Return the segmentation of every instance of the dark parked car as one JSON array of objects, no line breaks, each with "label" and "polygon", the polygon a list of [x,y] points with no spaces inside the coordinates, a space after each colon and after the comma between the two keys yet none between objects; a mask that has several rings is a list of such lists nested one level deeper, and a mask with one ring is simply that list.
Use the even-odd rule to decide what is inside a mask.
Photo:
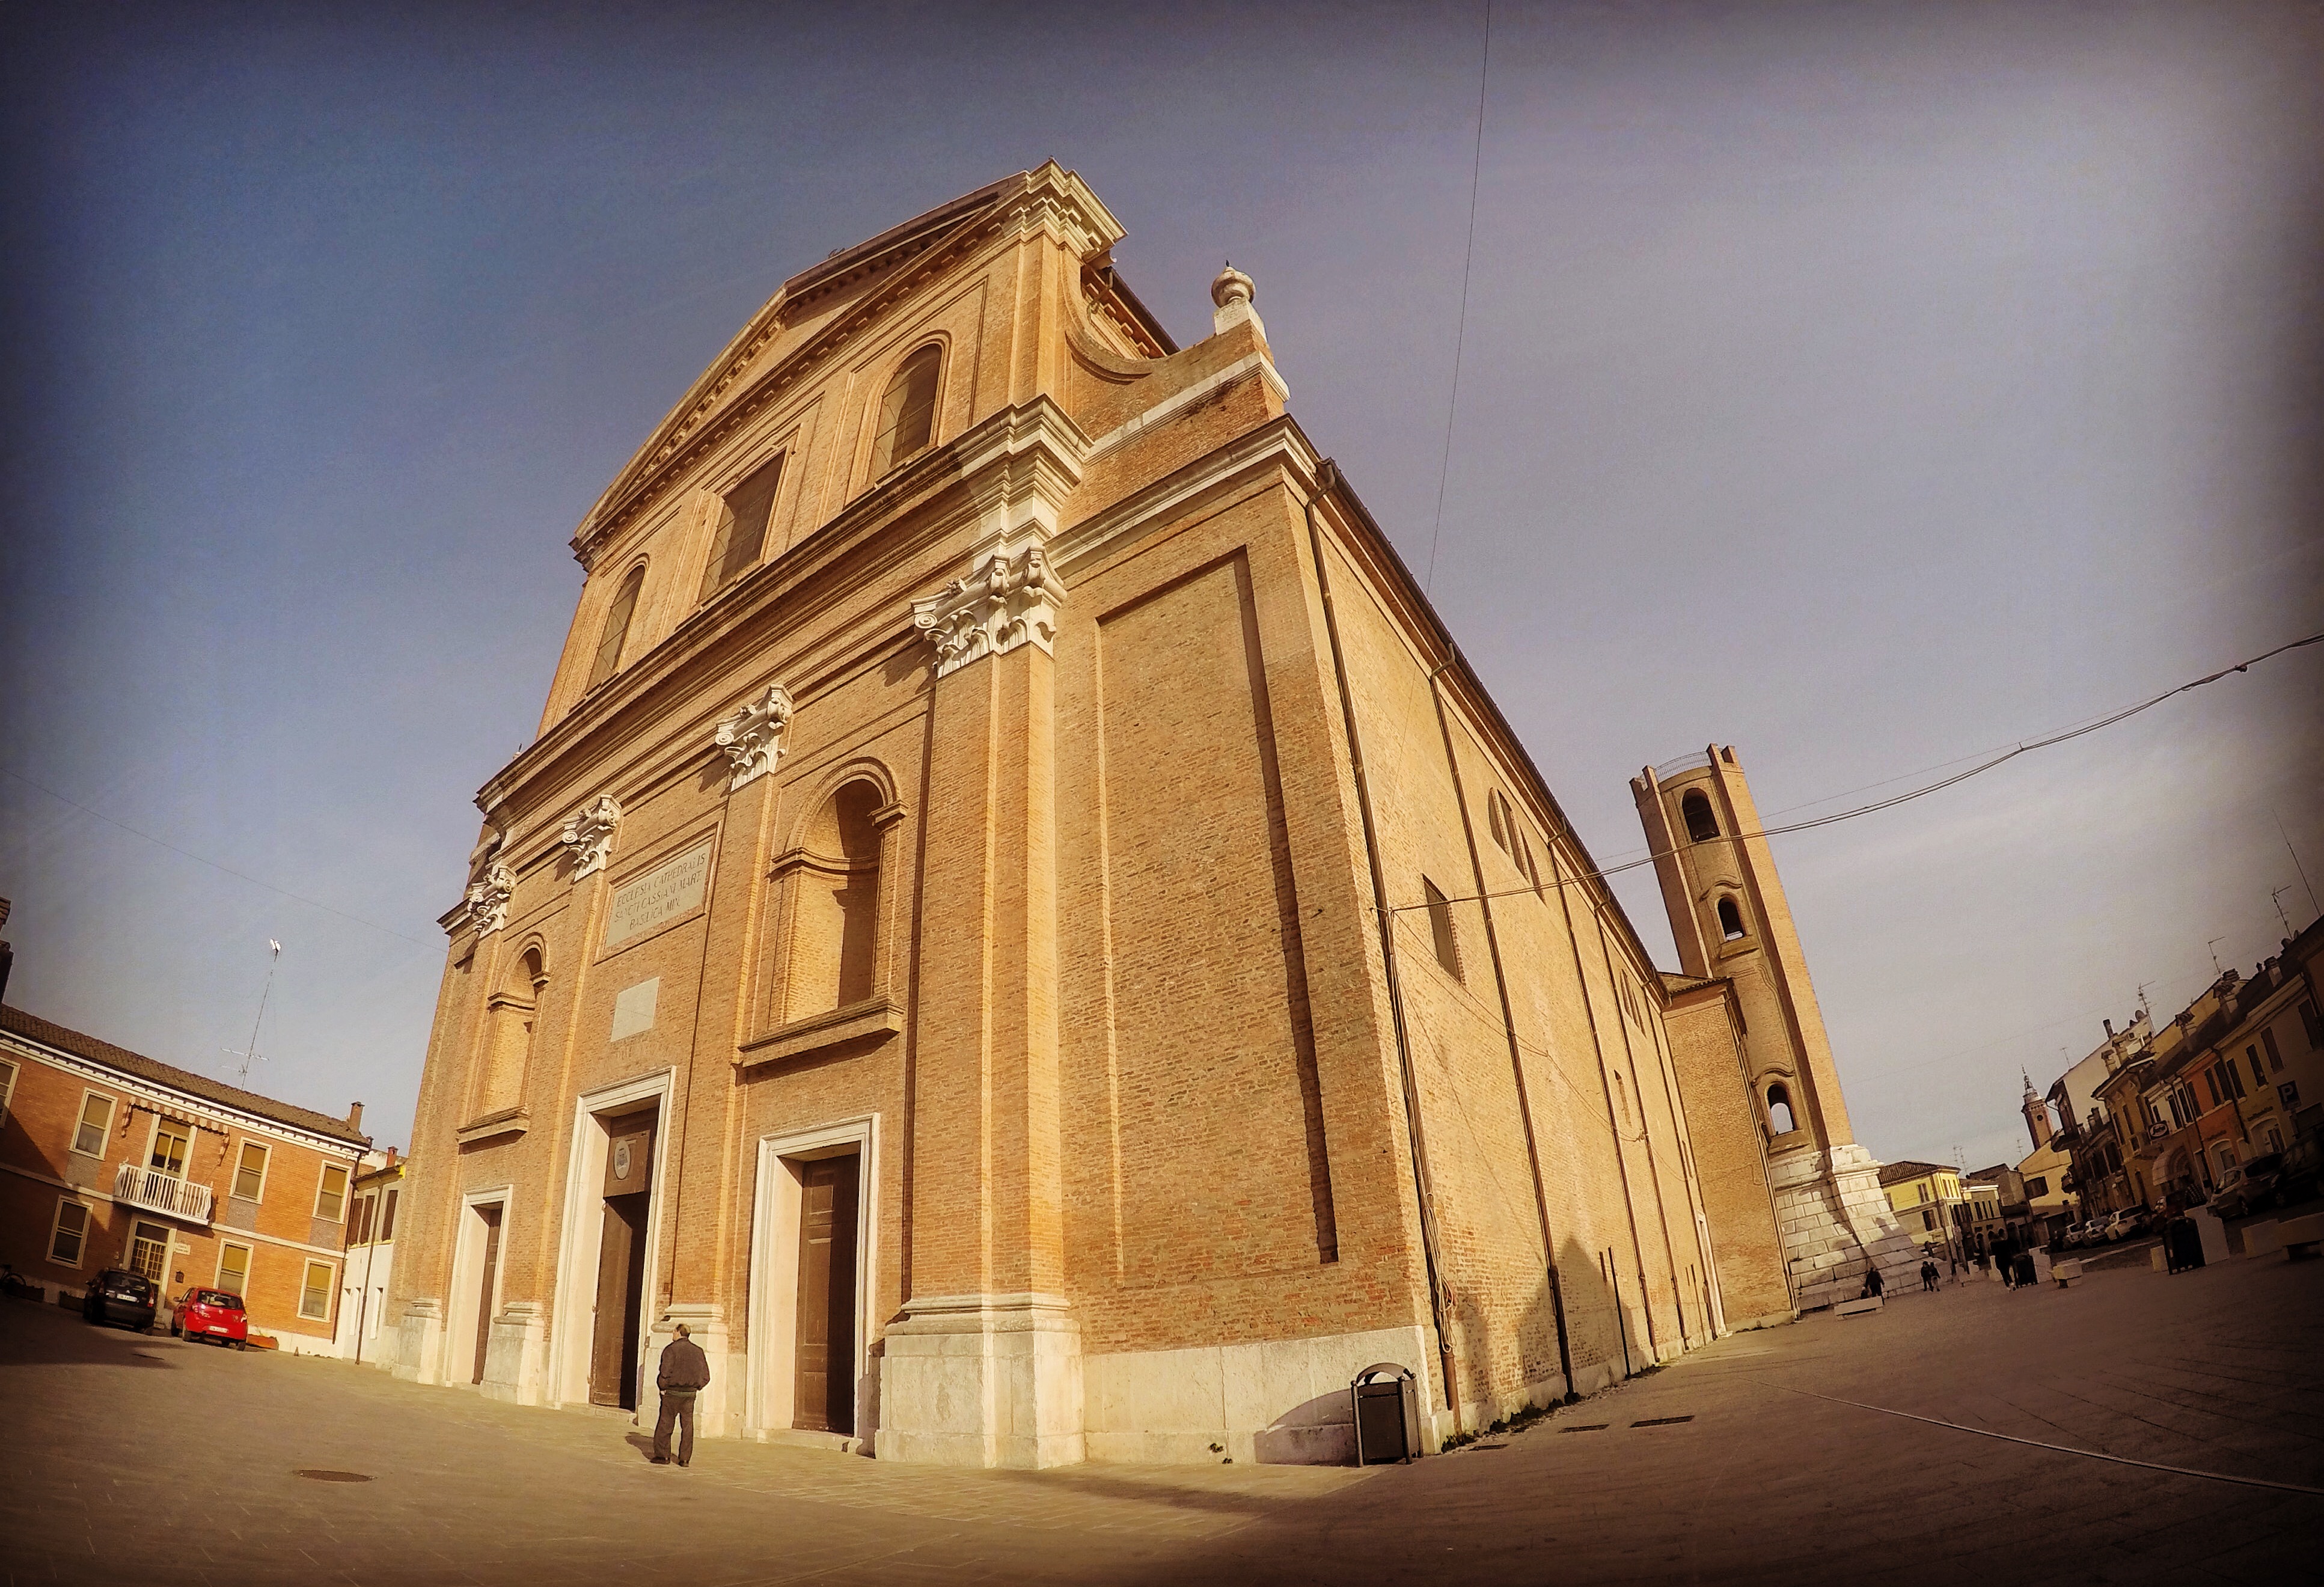
[{"label": "dark parked car", "polygon": [[2218,1187],[2209,1200],[2209,1211],[2222,1218],[2239,1217],[2274,1203],[2282,1167],[2282,1153],[2264,1153],[2240,1166],[2224,1170]]},{"label": "dark parked car", "polygon": [[172,1333],[190,1342],[208,1340],[237,1349],[247,1349],[247,1322],[242,1297],[230,1292],[208,1288],[190,1289],[177,1306]]},{"label": "dark parked car", "polygon": [[150,1329],[155,1321],[158,1298],[157,1286],[141,1275],[115,1268],[100,1273],[86,1289],[83,1311],[85,1319],[93,1323],[124,1323],[142,1331]]}]

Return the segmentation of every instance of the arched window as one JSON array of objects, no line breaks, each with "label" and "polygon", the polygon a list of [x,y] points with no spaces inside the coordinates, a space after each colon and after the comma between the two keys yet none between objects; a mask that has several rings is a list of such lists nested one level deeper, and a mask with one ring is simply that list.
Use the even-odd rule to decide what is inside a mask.
[{"label": "arched window", "polygon": [[1723,897],[1718,901],[1717,909],[1723,940],[1731,941],[1743,937],[1746,932],[1738,904],[1732,897]]},{"label": "arched window", "polygon": [[934,437],[935,411],[943,351],[934,343],[918,348],[899,368],[881,398],[871,472],[875,480],[928,447]]},{"label": "arched window", "polygon": [[1489,826],[1494,842],[1506,852],[1514,853],[1511,835],[1513,824],[1505,817],[1507,803],[1498,790],[1489,790],[1488,797]]},{"label": "arched window", "polygon": [[881,839],[875,817],[883,805],[881,791],[872,781],[860,780],[847,782],[825,803],[806,835],[787,988],[786,1017],[793,1020],[864,1001],[874,995]]},{"label": "arched window", "polygon": [[606,617],[586,687],[592,690],[610,678],[617,670],[631,621],[639,598],[646,567],[642,562],[632,569],[619,587]]},{"label": "arched window", "polygon": [[1689,791],[1682,800],[1683,817],[1690,838],[1696,842],[1711,841],[1721,835],[1708,798],[1699,789]]},{"label": "arched window", "polygon": [[512,963],[501,988],[488,1001],[484,1062],[472,1116],[484,1119],[521,1107],[537,1019],[548,980],[541,947],[530,946]]},{"label": "arched window", "polygon": [[1779,1083],[1767,1087],[1766,1102],[1771,1130],[1775,1135],[1789,1134],[1797,1128],[1789,1101],[1787,1088]]},{"label": "arched window", "polygon": [[719,511],[719,526],[706,564],[699,599],[706,601],[760,560],[785,460],[781,453],[752,471],[724,496]]}]

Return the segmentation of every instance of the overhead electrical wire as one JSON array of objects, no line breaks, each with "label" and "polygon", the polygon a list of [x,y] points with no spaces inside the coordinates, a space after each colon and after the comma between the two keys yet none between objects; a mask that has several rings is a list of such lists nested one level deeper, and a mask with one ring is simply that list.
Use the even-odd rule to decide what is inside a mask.
[{"label": "overhead electrical wire", "polygon": [[1484,11],[1484,33],[1472,164],[1471,189],[1460,306],[1456,322],[1456,345],[1447,420],[1427,567],[1424,578],[1424,590],[1433,589],[1433,575],[1441,530],[1465,340],[1465,319],[1469,296],[1481,165],[1481,143],[1489,74],[1491,21],[1490,0],[1487,0]]},{"label": "overhead electrical wire", "polygon": [[297,902],[393,937],[426,951],[432,946],[377,923],[280,887],[164,840],[98,811],[13,770],[0,766],[1,772],[77,810],[186,858]]},{"label": "overhead electrical wire", "polygon": [[[1775,836],[1808,830],[1877,813],[1955,786],[2026,753],[2060,744],[2125,721],[2181,695],[2238,673],[2285,652],[2324,642],[2324,632],[2274,647],[2260,654],[2181,685],[2139,703],[2083,724],[2036,740],[2022,742],[1959,773],[1897,795],[1820,817],[1739,834],[1722,835],[1721,841]],[[1639,859],[1581,873],[1569,881],[1562,877],[1554,883],[1500,890],[1455,899],[1432,900],[1390,907],[1395,913],[1449,904],[1541,892],[1545,885],[1567,886],[1618,874],[1676,853],[1677,849],[1654,850]]]}]

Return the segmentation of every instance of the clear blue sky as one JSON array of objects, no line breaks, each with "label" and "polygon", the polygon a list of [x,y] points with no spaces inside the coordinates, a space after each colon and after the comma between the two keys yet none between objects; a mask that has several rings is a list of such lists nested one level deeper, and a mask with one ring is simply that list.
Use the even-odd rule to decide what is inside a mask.
[{"label": "clear blue sky", "polygon": [[[1084,175],[1130,228],[1119,262],[1182,342],[1203,336],[1221,258],[1251,272],[1297,415],[1419,567],[1427,562],[1443,452],[1475,137],[1481,6],[1217,8],[417,7],[12,6],[1,72],[10,506],[0,542],[0,892],[15,900],[14,1003],[172,1062],[217,1074],[248,1039],[272,937],[285,944],[255,1084],[404,1140],[479,784],[530,735],[580,578],[566,539],[630,450],[782,277],[943,199],[1051,156]],[[2324,32],[2313,6],[2043,5],[1499,6],[1487,97],[1468,328],[1434,596],[1602,863],[1640,848],[1627,777],[1714,739],[1738,746],[1764,812],[1800,810],[2095,715],[2323,625]],[[2019,1156],[2018,1070],[2046,1081],[2147,995],[2167,1015],[2227,963],[2249,968],[2310,906],[2275,821],[2324,886],[2324,646],[1901,809],[1777,844],[1861,1139],[1881,1157]],[[1649,945],[1670,953],[1648,872],[1621,889]]]}]

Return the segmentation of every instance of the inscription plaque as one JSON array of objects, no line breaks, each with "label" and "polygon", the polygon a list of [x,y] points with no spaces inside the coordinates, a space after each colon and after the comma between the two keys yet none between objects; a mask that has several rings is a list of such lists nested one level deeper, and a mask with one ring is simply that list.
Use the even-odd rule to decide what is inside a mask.
[{"label": "inscription plaque", "polygon": [[629,939],[699,907],[705,898],[712,846],[706,841],[617,888],[609,909],[604,943],[608,946]]}]

